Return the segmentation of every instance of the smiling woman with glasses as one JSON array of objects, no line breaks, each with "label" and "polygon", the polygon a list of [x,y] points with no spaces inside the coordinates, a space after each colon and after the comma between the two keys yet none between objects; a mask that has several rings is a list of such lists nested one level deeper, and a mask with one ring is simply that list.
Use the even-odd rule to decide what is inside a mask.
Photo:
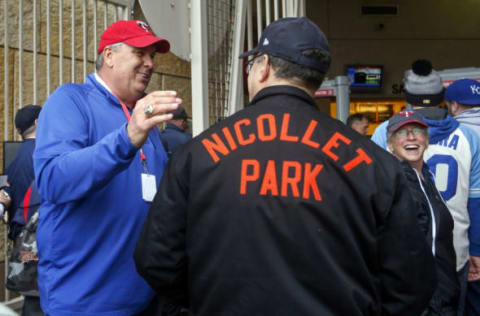
[{"label": "smiling woman with glasses", "polygon": [[428,126],[424,121],[422,116],[416,112],[410,111],[404,111],[397,114],[390,119],[387,129],[388,137],[387,144],[388,148],[402,163],[404,172],[409,184],[409,190],[416,203],[415,209],[406,211],[412,211],[416,213],[417,223],[424,234],[435,258],[438,283],[437,288],[431,300],[427,309],[421,316],[445,315],[456,315],[458,306],[459,292],[459,286],[456,274],[456,258],[453,246],[453,219],[446,205],[434,184],[434,177],[423,160],[424,153],[428,146]]}]

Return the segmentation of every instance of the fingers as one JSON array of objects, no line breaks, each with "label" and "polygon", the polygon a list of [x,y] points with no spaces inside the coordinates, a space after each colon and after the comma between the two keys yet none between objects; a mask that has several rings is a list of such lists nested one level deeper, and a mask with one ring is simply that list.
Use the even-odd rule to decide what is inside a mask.
[{"label": "fingers", "polygon": [[[165,114],[178,108],[179,104],[183,103],[182,102],[182,99],[178,98],[174,98],[173,100],[169,100],[165,99],[158,100],[156,99],[149,104],[152,108],[151,114],[147,114],[147,116],[157,116],[163,114]],[[171,119],[172,114],[168,114],[169,118],[166,119]]]},{"label": "fingers", "polygon": [[480,280],[480,273],[469,273],[467,279],[468,282],[472,282]]},{"label": "fingers", "polygon": [[[178,105],[182,103],[182,99],[178,98],[176,91],[154,91],[138,101],[136,107],[140,108],[144,113],[147,118],[159,115],[177,109]],[[172,118],[169,116],[164,116],[161,121],[168,120]]]},{"label": "fingers", "polygon": [[172,119],[173,115],[169,112],[177,109],[182,100],[177,97],[177,93],[174,91],[154,91],[137,101],[130,120],[127,126],[127,134],[131,142],[137,147],[141,147],[146,140],[149,132],[155,125]]}]

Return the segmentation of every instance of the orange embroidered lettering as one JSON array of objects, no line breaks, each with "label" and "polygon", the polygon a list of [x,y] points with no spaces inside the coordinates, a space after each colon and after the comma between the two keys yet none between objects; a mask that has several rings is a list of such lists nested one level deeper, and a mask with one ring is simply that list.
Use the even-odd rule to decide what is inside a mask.
[{"label": "orange embroidered lettering", "polygon": [[298,136],[294,136],[288,135],[289,122],[290,118],[290,114],[286,113],[285,113],[283,117],[282,123],[280,136],[280,140],[285,141],[294,142],[298,142],[299,137]]},{"label": "orange embroidered lettering", "polygon": [[255,135],[253,134],[249,134],[248,139],[245,139],[242,132],[240,128],[242,124],[247,126],[251,124],[250,120],[248,119],[242,119],[234,124],[234,127],[238,141],[239,144],[244,146],[253,143],[255,140]]},{"label": "orange embroidered lettering", "polygon": [[348,144],[347,145],[351,143],[351,140],[347,138],[338,132],[336,132],[323,147],[322,150],[325,154],[335,161],[336,161],[340,158],[331,151],[332,147],[337,148],[341,145],[337,141],[340,140],[346,144]]},{"label": "orange embroidered lettering", "polygon": [[232,151],[236,149],[237,147],[237,146],[230,132],[227,127],[224,127],[222,130],[223,133],[228,143],[230,148]]},{"label": "orange embroidered lettering", "polygon": [[[259,176],[259,172],[260,166],[259,162],[257,160],[249,159],[245,159],[247,160],[242,160],[241,171],[241,176],[240,193],[244,195],[246,194],[247,184],[247,182],[250,182],[258,180]],[[249,167],[251,167],[251,173],[249,173]]]},{"label": "orange embroidered lettering", "polygon": [[210,155],[213,161],[216,163],[220,160],[216,152],[219,152],[225,156],[229,154],[229,150],[228,149],[223,142],[215,132],[211,136],[215,142],[213,142],[206,138],[201,141],[204,146]]},{"label": "orange embroidered lettering", "polygon": [[[271,114],[263,114],[259,116],[258,116],[257,120],[258,138],[262,141],[269,141],[274,140],[277,134],[276,128],[275,117]],[[265,128],[264,123],[267,120],[268,128],[270,134],[268,136],[265,132]]]},{"label": "orange embroidered lettering", "polygon": [[[296,161],[284,161],[283,164],[282,172],[281,195],[285,197],[288,196],[288,186],[290,185],[292,192],[294,197],[298,197],[300,196],[299,192],[298,185],[301,179],[301,164]],[[290,177],[289,170],[293,168],[294,169],[294,173],[292,177]]]},{"label": "orange embroidered lettering", "polygon": [[309,199],[310,197],[310,189],[312,190],[315,200],[320,201],[322,200],[317,183],[316,178],[317,176],[323,168],[323,165],[319,164],[315,165],[314,169],[312,171],[312,164],[310,163],[306,163],[305,166],[304,176],[303,193],[303,198],[305,199]]},{"label": "orange embroidered lettering", "polygon": [[370,157],[360,148],[356,150],[358,156],[353,159],[344,165],[343,168],[348,172],[350,171],[359,165],[360,163],[365,162],[367,165],[371,163],[372,161]]},{"label": "orange embroidered lettering", "polygon": [[271,160],[268,160],[262,184],[260,191],[260,195],[266,195],[269,190],[270,194],[274,196],[278,196],[278,190],[277,177],[276,172],[275,161]]},{"label": "orange embroidered lettering", "polygon": [[318,123],[318,122],[315,121],[313,119],[309,124],[309,125],[301,141],[303,143],[314,148],[319,148],[320,146],[320,144],[311,140],[311,137]]}]

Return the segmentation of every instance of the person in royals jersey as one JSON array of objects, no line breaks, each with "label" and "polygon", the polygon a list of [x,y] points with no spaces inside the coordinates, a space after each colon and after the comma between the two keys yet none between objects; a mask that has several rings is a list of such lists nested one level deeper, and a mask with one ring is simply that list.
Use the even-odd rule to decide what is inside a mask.
[{"label": "person in royals jersey", "polygon": [[[480,137],[480,83],[471,79],[460,79],[449,85],[445,92],[445,100],[449,113],[458,121],[462,124],[470,128]],[[469,273],[465,309],[465,315],[480,315],[480,221],[480,205],[472,205],[472,211],[469,212],[470,218],[469,238],[470,242],[470,258]]]},{"label": "person in royals jersey", "polygon": [[305,17],[280,19],[272,23],[264,30],[257,48],[240,56],[247,59],[248,89],[251,100],[249,106],[209,128],[173,154],[138,241],[134,256],[138,271],[153,288],[173,306],[189,308],[193,315],[298,315],[419,315],[426,307],[436,285],[433,256],[411,212],[404,211],[414,207],[401,167],[395,158],[341,122],[323,114],[317,109],[313,97],[330,65],[330,51],[327,39],[317,25]]}]

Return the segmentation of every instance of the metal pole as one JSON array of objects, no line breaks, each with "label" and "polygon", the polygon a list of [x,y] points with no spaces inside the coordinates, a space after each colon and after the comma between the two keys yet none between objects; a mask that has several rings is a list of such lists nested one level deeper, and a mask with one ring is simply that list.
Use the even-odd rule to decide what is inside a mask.
[{"label": "metal pole", "polygon": [[347,76],[337,76],[335,79],[336,101],[337,105],[337,118],[345,124],[350,112],[350,108],[349,89],[350,84],[349,80]]},{"label": "metal pole", "polygon": [[47,0],[46,5],[46,14],[47,22],[46,20],[47,36],[46,34],[47,40],[47,46],[46,67],[46,74],[47,78],[46,87],[46,97],[47,99],[50,94],[50,90],[51,76],[50,72],[51,52],[51,43],[50,36],[51,38],[50,29],[50,0]]},{"label": "metal pole", "polygon": [[262,21],[263,17],[261,0],[257,0],[257,37],[259,41],[260,39],[263,28],[263,24]]},{"label": "metal pole", "polygon": [[33,91],[33,103],[37,105],[37,97],[38,93],[37,86],[37,74],[38,76],[37,67],[37,8],[37,1],[35,0],[33,2]]},{"label": "metal pole", "polygon": [[102,1],[104,2],[104,31],[108,26],[107,11],[108,9],[106,0]]},{"label": "metal pole", "polygon": [[193,136],[198,135],[209,126],[208,82],[208,66],[207,35],[208,31],[207,24],[207,1],[192,0],[191,3],[191,52],[191,68],[192,78],[191,82],[192,86],[192,112],[193,120],[192,124]]},{"label": "metal pole", "polygon": [[229,115],[231,115],[243,108],[243,81],[242,62],[238,57],[243,50],[245,33],[245,19],[247,7],[247,0],[236,0],[236,10],[235,25],[233,37],[232,54],[232,70],[230,76],[230,86],[228,100]]},{"label": "metal pole", "polygon": [[[8,139],[8,117],[9,95],[8,96],[9,89],[9,78],[8,47],[8,0],[4,0],[4,13],[3,17],[4,21],[4,125],[4,140],[7,141]],[[8,248],[7,231],[5,228],[4,239],[4,243],[5,255]],[[8,257],[6,254],[5,259],[4,275],[7,276],[8,274]],[[5,288],[5,299],[7,302],[10,298],[10,292]]]},{"label": "metal pole", "polygon": [[59,52],[59,85],[63,84],[63,60],[64,56],[63,43],[63,32],[63,0],[59,0],[59,4],[58,2],[59,8]]},{"label": "metal pole", "polygon": [[[19,30],[18,37],[19,45],[18,43],[19,49],[19,69],[18,73],[19,81],[19,97],[18,108],[24,107],[23,106],[23,0],[19,0],[19,14],[18,12],[19,20]],[[17,131],[14,131],[14,135],[15,133]]]},{"label": "metal pole", "polygon": [[88,54],[87,47],[87,0],[83,0],[82,5],[82,11],[83,37],[83,76],[84,80],[86,80],[87,72]]},{"label": "metal pole", "polygon": [[75,0],[72,0],[71,5],[72,5],[71,12],[71,82],[74,83],[75,81]]},{"label": "metal pole", "polygon": [[279,0],[274,0],[274,20],[278,20],[279,18]]},{"label": "metal pole", "polygon": [[94,60],[96,60],[97,54],[98,43],[97,42],[97,0],[94,0],[93,3],[93,56],[95,57]]},{"label": "metal pole", "polygon": [[271,7],[270,0],[265,0],[265,4],[266,18],[266,26],[268,26],[271,22]]},{"label": "metal pole", "polygon": [[306,16],[306,5],[305,0],[300,0],[300,16]]},{"label": "metal pole", "polygon": [[247,50],[249,50],[253,49],[253,23],[252,4],[252,0],[246,0],[247,4]]}]

